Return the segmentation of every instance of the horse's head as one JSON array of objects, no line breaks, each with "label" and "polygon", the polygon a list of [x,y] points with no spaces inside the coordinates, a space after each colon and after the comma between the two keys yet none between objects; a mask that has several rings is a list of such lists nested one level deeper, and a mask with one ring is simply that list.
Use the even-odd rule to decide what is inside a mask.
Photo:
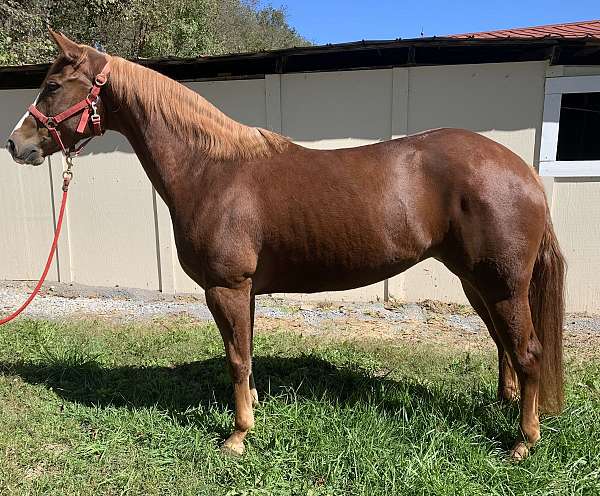
[{"label": "horse's head", "polygon": [[[73,147],[82,139],[92,136],[94,132],[91,120],[97,107],[97,115],[103,115],[102,101],[97,98],[89,98],[97,76],[103,69],[109,57],[93,48],[75,43],[62,34],[50,30],[50,34],[60,50],[60,54],[51,67],[43,83],[38,97],[34,103],[34,114],[27,112],[14,129],[7,142],[7,148],[16,162],[40,166],[46,156],[61,150],[61,141],[65,150]],[[77,113],[62,119],[61,113],[87,98],[88,104]],[[85,123],[82,116],[85,112]]]}]

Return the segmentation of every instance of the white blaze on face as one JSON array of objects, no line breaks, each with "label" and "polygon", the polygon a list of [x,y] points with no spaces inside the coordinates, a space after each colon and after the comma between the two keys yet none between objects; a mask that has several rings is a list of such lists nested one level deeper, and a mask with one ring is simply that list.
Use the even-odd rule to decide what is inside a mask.
[{"label": "white blaze on face", "polygon": [[[18,129],[20,128],[24,121],[29,115],[29,111],[26,111],[25,114],[24,114],[16,125],[11,133],[11,135]],[[38,93],[33,103],[33,105],[36,105],[38,101],[40,94]]]}]

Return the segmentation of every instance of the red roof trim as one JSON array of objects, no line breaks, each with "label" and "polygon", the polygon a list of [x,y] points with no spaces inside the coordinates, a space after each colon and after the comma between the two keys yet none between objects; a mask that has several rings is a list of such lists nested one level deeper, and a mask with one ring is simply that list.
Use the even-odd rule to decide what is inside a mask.
[{"label": "red roof trim", "polygon": [[451,38],[493,39],[516,38],[549,38],[595,38],[600,39],[600,19],[586,21],[519,28],[514,28],[452,35],[446,36]]}]

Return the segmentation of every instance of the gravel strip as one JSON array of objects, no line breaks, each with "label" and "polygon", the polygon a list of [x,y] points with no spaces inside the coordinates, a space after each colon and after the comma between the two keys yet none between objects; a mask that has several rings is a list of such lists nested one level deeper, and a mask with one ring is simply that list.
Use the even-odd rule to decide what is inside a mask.
[{"label": "gravel strip", "polygon": [[[23,315],[30,318],[61,319],[68,317],[95,317],[114,319],[120,321],[134,321],[166,316],[177,316],[184,315],[200,321],[213,320],[202,295],[168,295],[155,291],[125,288],[112,288],[48,283]],[[395,304],[386,305],[380,302],[367,303],[301,302],[290,299],[262,296],[257,298],[256,316],[277,319],[299,319],[309,327],[317,328],[328,322],[340,322],[350,320],[368,323],[384,322],[393,325],[406,323],[425,324],[433,322],[443,323],[446,327],[469,333],[485,332],[485,328],[478,316],[473,313],[470,307],[434,302]],[[33,287],[33,283],[26,282],[0,281],[0,313],[5,315],[17,308],[26,298]],[[564,327],[570,332],[600,332],[600,315],[569,314]]]}]

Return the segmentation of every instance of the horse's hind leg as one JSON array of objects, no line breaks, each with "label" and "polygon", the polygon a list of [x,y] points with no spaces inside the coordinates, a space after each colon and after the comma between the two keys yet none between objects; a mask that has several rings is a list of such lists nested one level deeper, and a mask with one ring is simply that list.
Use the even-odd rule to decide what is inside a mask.
[{"label": "horse's hind leg", "polygon": [[518,385],[517,376],[511,364],[509,355],[505,352],[504,347],[497,334],[489,312],[484,302],[481,297],[473,287],[465,280],[461,281],[466,296],[472,306],[483,321],[487,328],[489,333],[497,346],[499,374],[498,381],[498,398],[500,401],[509,402],[515,401],[518,397]]},{"label": "horse's hind leg", "polygon": [[520,387],[520,425],[522,436],[515,445],[511,453],[512,459],[521,459],[527,456],[529,447],[534,445],[540,439],[540,432],[538,410],[538,397],[542,348],[534,330],[529,304],[528,293],[528,280],[527,284],[513,290],[510,296],[505,299],[486,299],[488,309],[498,336],[510,358],[516,372]]},{"label": "horse's hind leg", "polygon": [[213,287],[206,290],[206,298],[207,304],[220,330],[224,344],[234,388],[235,412],[235,430],[223,445],[223,451],[229,454],[241,455],[244,451],[244,440],[248,432],[254,425],[253,405],[254,399],[250,387],[251,365],[251,301],[253,297],[251,293],[251,281],[248,280],[237,288]]}]

